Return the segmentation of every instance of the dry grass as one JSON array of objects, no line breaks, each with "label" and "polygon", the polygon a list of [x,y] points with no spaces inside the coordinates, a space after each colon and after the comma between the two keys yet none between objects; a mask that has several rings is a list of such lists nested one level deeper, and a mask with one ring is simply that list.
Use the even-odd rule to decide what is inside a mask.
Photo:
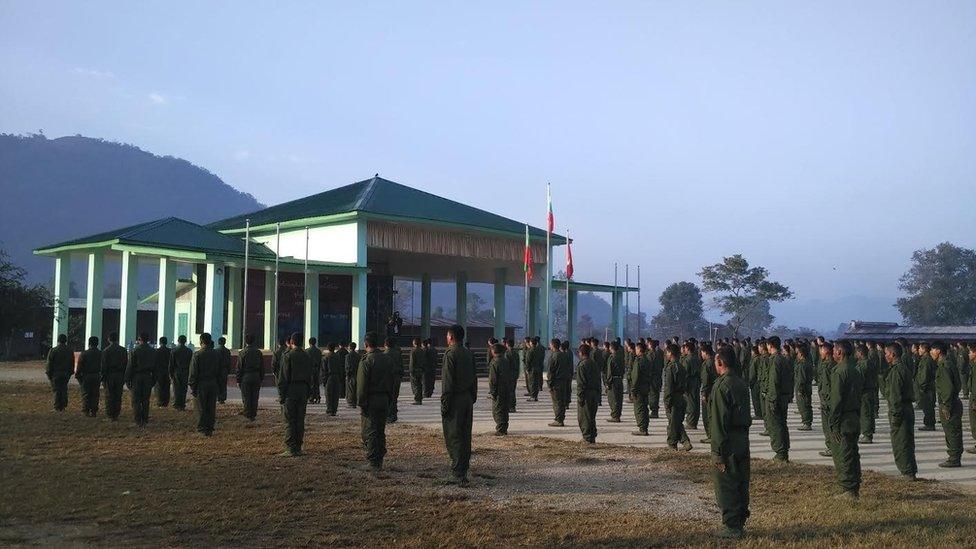
[{"label": "dry grass", "polygon": [[[51,413],[48,391],[38,384],[2,383],[0,391],[0,544],[32,543],[126,545],[232,545],[431,546],[536,545],[681,546],[714,544],[711,533],[718,525],[704,456],[597,445],[594,449],[548,439],[476,437],[472,489],[444,485],[447,457],[437,432],[401,424],[389,427],[388,471],[377,478],[364,471],[357,424],[353,420],[310,418],[305,458],[276,458],[282,444],[280,414],[275,410],[262,410],[254,426],[246,426],[235,405],[220,407],[216,436],[208,440],[193,432],[194,413],[152,409],[150,427],[141,430],[130,425],[128,402],[119,423],[82,417],[76,391],[71,394],[71,413]],[[855,509],[829,500],[836,491],[831,469],[799,465],[782,466],[756,460],[753,470],[753,513],[743,545],[971,545],[976,533],[976,498],[935,482],[908,483],[877,474],[866,474],[862,500]]]}]

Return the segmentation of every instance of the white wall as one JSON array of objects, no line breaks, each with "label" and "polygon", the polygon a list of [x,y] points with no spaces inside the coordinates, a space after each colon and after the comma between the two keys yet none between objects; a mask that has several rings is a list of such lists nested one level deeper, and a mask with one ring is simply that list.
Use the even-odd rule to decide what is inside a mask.
[{"label": "white wall", "polygon": [[[309,229],[308,248],[308,260],[319,261],[341,263],[356,263],[358,250],[357,231],[357,223],[350,223],[317,227]],[[304,228],[282,231],[279,252],[282,257],[291,257],[304,260],[306,252],[306,232]],[[274,251],[276,244],[276,234],[271,234],[252,238],[264,244]]]}]

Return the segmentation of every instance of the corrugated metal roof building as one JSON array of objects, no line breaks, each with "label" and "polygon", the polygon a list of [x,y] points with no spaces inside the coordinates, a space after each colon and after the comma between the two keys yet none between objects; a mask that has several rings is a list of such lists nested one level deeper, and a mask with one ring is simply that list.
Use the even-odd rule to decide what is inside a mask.
[{"label": "corrugated metal roof building", "polygon": [[885,341],[903,338],[909,341],[944,341],[948,342],[961,341],[976,342],[976,326],[902,326],[896,323],[852,321],[844,334],[843,338],[870,341]]}]

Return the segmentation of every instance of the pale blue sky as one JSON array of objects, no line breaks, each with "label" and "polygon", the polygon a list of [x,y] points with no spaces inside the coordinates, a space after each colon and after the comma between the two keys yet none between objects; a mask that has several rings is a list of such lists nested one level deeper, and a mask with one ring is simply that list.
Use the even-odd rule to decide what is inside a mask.
[{"label": "pale blue sky", "polygon": [[379,174],[391,179],[539,225],[544,222],[545,181],[553,183],[558,228],[574,234],[578,278],[606,282],[613,261],[642,265],[646,304],[671,281],[696,279],[698,268],[733,252],[743,253],[797,291],[798,300],[894,296],[912,250],[946,240],[976,246],[976,2],[575,2],[303,3],[281,2],[45,2],[0,0],[0,132],[43,131],[50,137],[76,133],[132,143],[153,152],[184,157],[270,205]]}]

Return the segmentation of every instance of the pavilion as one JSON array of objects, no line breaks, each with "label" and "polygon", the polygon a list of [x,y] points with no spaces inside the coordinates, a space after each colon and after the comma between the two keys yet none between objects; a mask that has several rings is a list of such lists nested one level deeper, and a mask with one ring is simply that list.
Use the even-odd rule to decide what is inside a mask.
[{"label": "pavilion", "polygon": [[[101,336],[116,330],[124,346],[136,338],[137,278],[140,267],[159,267],[159,291],[148,299],[156,302],[156,337],[186,335],[194,342],[200,333],[225,334],[230,348],[241,346],[242,333],[255,333],[264,349],[272,348],[279,335],[297,331],[331,341],[346,339],[360,343],[367,330],[382,329],[393,307],[393,278],[410,278],[421,281],[421,334],[428,338],[431,330],[431,282],[438,279],[455,281],[457,322],[466,327],[468,283],[493,283],[496,338],[505,335],[505,288],[524,285],[523,260],[526,224],[390,181],[379,176],[204,226],[172,217],[37,248],[34,253],[55,258],[54,334],[66,333],[71,262],[87,262],[87,285],[85,303],[85,336]],[[611,293],[613,334],[621,336],[624,328],[622,296],[636,287],[552,281],[552,264],[546,265],[546,231],[528,227],[536,276],[529,282],[527,334],[549,339],[553,331],[542,293],[548,279],[554,291],[568,291],[569,339],[575,340],[577,294],[580,290]],[[117,326],[103,326],[105,259],[121,262],[121,291]],[[552,246],[566,245],[566,237],[551,235]]]}]

